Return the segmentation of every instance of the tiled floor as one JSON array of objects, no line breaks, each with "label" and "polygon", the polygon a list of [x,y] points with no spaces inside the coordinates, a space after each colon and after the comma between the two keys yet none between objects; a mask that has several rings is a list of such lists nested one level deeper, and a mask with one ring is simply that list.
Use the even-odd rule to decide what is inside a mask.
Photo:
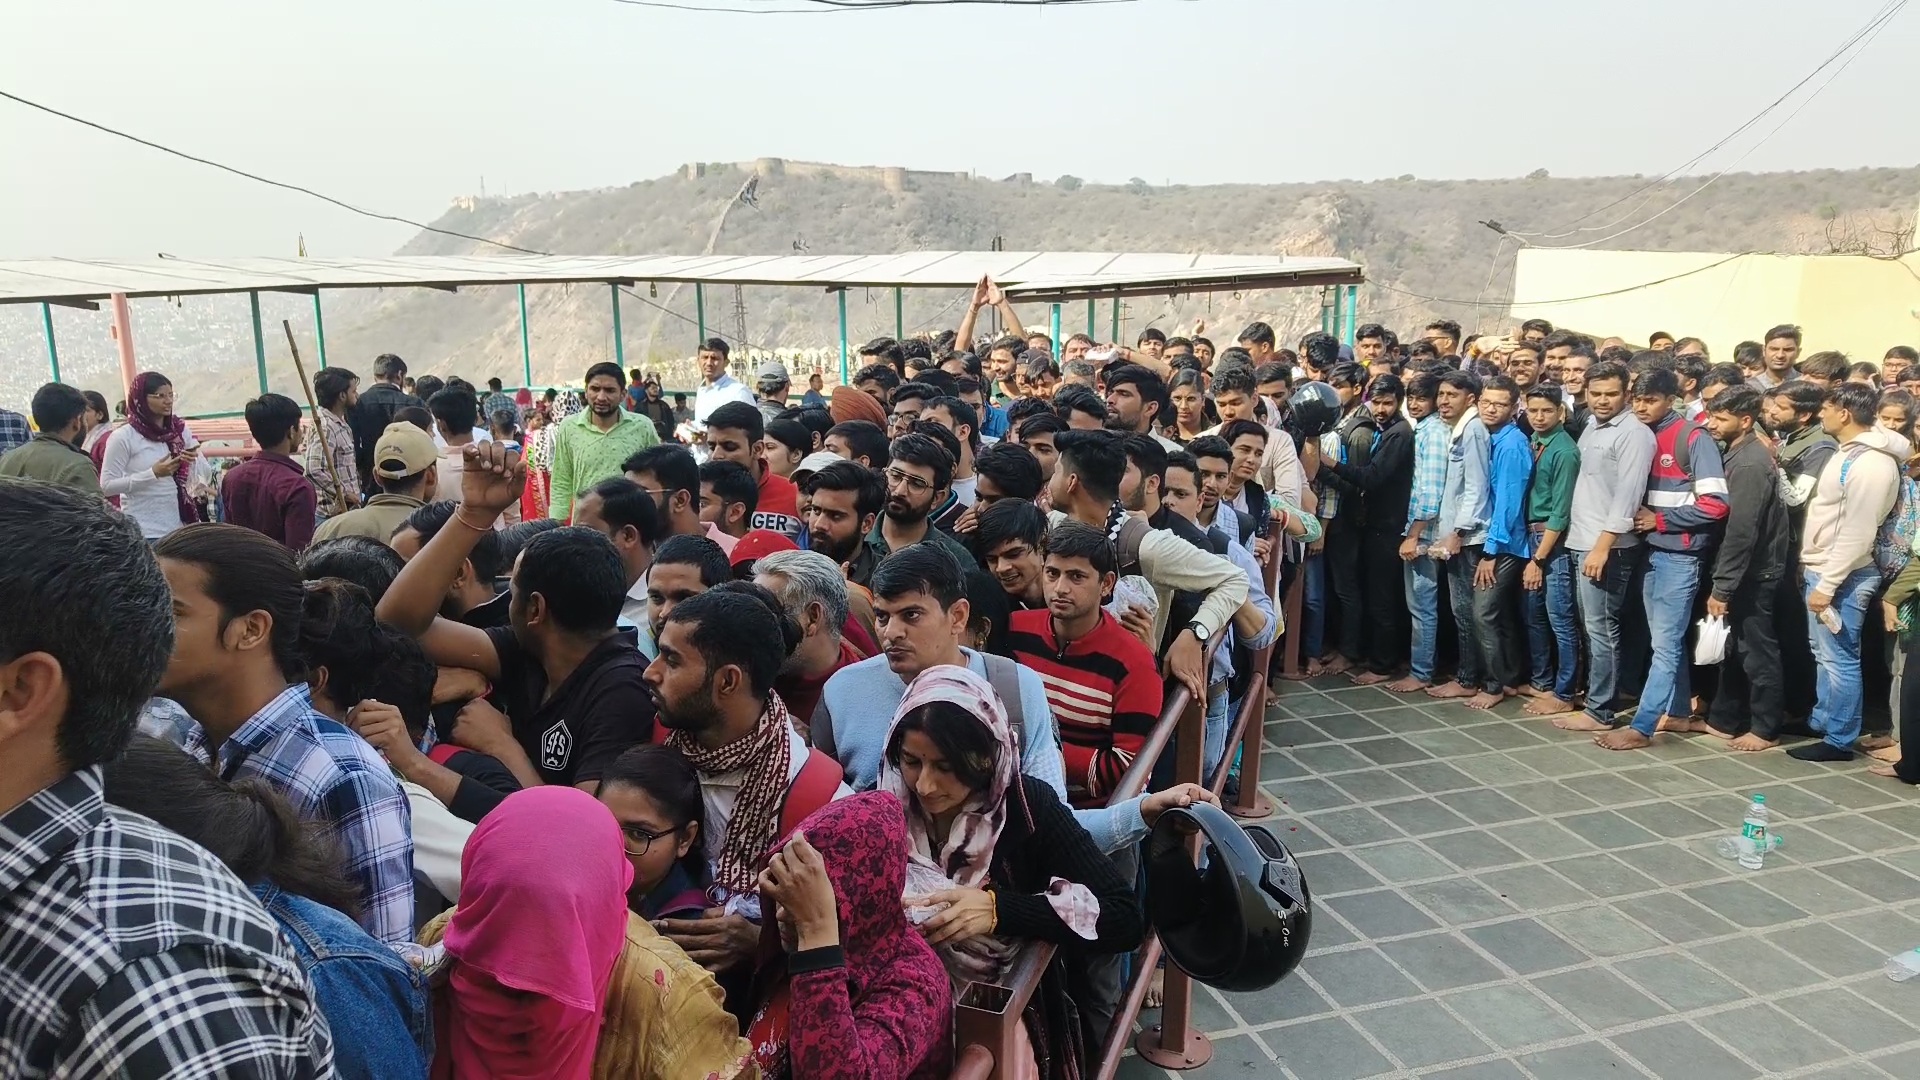
[{"label": "tiled floor", "polygon": [[[1464,1080],[1625,1078],[1920,1078],[1920,980],[1895,985],[1880,970],[1886,955],[1920,945],[1920,802],[1909,787],[1865,775],[1864,765],[1808,765],[1776,752],[1750,756],[1727,752],[1708,736],[1661,736],[1652,750],[1611,754],[1506,704],[1494,714],[1348,684],[1344,678],[1285,685],[1268,721],[1261,779],[1282,807],[1268,823],[1301,857],[1315,900],[1312,950],[1300,969],[1272,990],[1248,995],[1196,988],[1194,1026],[1213,1037],[1213,1061],[1185,1077],[1251,1076],[1322,1080],[1412,1076]],[[1756,873],[1716,857],[1711,841],[1739,828],[1747,797],[1764,792],[1784,846]],[[1121,1077],[1161,1076],[1137,1057],[1127,1059]]]}]

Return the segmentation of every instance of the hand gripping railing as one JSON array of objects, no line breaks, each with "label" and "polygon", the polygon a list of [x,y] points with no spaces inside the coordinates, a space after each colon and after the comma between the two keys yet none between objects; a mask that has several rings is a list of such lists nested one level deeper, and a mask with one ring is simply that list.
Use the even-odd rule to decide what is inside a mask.
[{"label": "hand gripping railing", "polygon": [[[955,1036],[959,1051],[950,1080],[998,1080],[1000,1062],[1011,1061],[1022,1015],[1055,953],[1052,944],[1034,942],[1024,947],[996,984],[970,983],[955,1005]],[[1124,802],[1144,792],[1161,755],[1178,733],[1175,783],[1205,783],[1218,795],[1232,770],[1234,754],[1226,753],[1212,777],[1202,777],[1206,702],[1195,699],[1183,684],[1173,683],[1161,714],[1109,799],[1109,804]],[[1141,1055],[1162,1068],[1198,1068],[1211,1058],[1211,1046],[1204,1035],[1190,1029],[1192,982],[1172,965],[1165,972],[1161,1023],[1143,1030],[1134,1043]],[[1268,665],[1273,656],[1271,646],[1251,655],[1253,672],[1226,746],[1240,749],[1240,779],[1237,798],[1225,808],[1239,818],[1267,817],[1273,810],[1258,788]],[[1127,988],[1097,1062],[1095,1080],[1112,1080],[1162,954],[1158,938],[1150,931],[1135,959],[1133,980]],[[1272,596],[1278,575],[1281,545],[1276,543],[1263,567],[1264,588]],[[1204,660],[1209,671],[1224,634],[1210,641]],[[1287,627],[1296,626],[1297,604],[1289,604]],[[1199,839],[1196,834],[1190,845],[1197,861]]]}]

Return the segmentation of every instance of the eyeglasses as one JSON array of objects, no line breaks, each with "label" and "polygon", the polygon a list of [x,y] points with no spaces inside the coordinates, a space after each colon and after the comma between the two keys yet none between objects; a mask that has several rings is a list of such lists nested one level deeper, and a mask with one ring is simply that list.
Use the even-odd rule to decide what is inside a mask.
[{"label": "eyeglasses", "polygon": [[684,824],[663,832],[654,833],[637,826],[623,826],[622,831],[624,838],[623,846],[629,856],[640,857],[646,855],[652,843],[661,839],[676,835],[686,828]]},{"label": "eyeglasses", "polygon": [[889,484],[903,484],[911,491],[917,493],[925,493],[932,490],[933,485],[927,480],[896,468],[889,468],[884,472]]}]

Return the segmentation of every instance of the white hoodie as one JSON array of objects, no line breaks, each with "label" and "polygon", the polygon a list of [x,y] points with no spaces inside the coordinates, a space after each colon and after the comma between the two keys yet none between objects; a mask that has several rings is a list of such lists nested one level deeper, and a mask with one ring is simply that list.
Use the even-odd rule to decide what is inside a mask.
[{"label": "white hoodie", "polygon": [[1849,574],[1873,562],[1875,536],[1896,502],[1905,457],[1896,455],[1906,441],[1895,433],[1871,427],[1844,442],[1823,469],[1808,505],[1801,557],[1804,569],[1815,576],[1815,590],[1833,597]]}]

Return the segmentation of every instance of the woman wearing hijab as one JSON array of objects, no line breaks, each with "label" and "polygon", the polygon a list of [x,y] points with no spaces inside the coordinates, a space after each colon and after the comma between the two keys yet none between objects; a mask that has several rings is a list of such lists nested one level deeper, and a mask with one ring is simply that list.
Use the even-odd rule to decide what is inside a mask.
[{"label": "woman wearing hijab", "polygon": [[1083,1046],[1103,1034],[1084,1031],[1065,984],[1075,957],[1128,952],[1140,944],[1144,929],[1142,912],[1131,888],[1049,785],[1019,772],[1021,758],[1002,704],[989,682],[964,667],[941,665],[926,669],[908,687],[888,735],[878,789],[900,798],[906,809],[909,859],[905,897],[909,914],[943,961],[956,987],[995,980],[1022,940],[1050,941],[1062,950],[1023,1019],[1032,1057],[1014,1064],[1011,1074],[1071,1078],[1080,1072]]},{"label": "woman wearing hijab", "polygon": [[755,981],[757,1007],[748,1024],[756,1060],[765,1080],[934,1080],[947,1076],[951,1055],[951,988],[938,958],[910,924],[899,900],[907,880],[907,829],[898,799],[882,792],[868,792],[832,802],[809,816],[769,860],[759,879],[759,896],[772,907],[761,966]]},{"label": "woman wearing hijab", "polygon": [[211,469],[198,453],[198,441],[174,410],[174,389],[169,379],[155,371],[138,374],[130,383],[126,405],[128,422],[98,443],[93,450],[103,490],[126,514],[136,520],[148,541],[155,541],[200,518],[189,492],[191,484],[204,484],[210,480]]},{"label": "woman wearing hijab", "polygon": [[752,1075],[751,1054],[710,975],[626,909],[626,893],[633,875],[616,819],[604,805],[576,787],[544,786],[513,793],[479,823],[463,852],[461,905],[428,924],[420,942],[444,945],[445,963],[435,971],[433,1080],[532,1080],[678,1080],[687,1076],[731,1080]]}]

